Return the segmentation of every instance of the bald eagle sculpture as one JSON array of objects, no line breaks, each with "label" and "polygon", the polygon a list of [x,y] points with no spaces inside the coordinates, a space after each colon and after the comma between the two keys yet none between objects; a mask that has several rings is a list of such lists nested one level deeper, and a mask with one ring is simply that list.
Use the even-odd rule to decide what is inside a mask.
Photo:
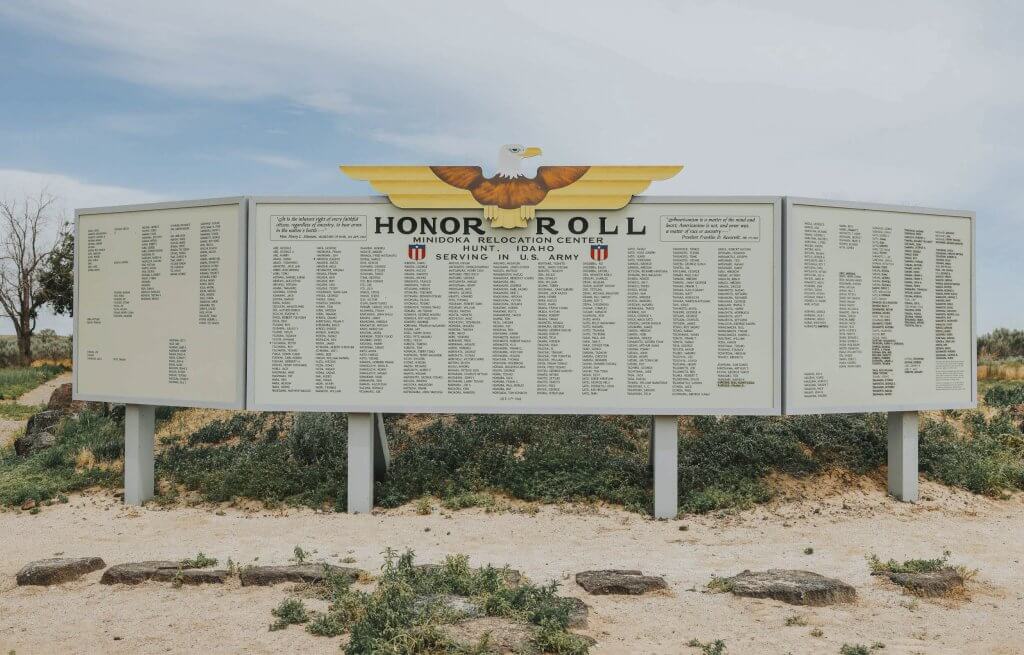
[{"label": "bald eagle sculpture", "polygon": [[457,188],[470,191],[474,199],[484,207],[485,217],[504,226],[506,222],[513,222],[517,226],[526,225],[527,221],[533,218],[534,208],[542,202],[550,190],[563,188],[579,180],[588,170],[589,166],[540,166],[534,178],[527,178],[520,169],[521,160],[542,154],[541,148],[509,144],[499,149],[497,174],[489,178],[484,177],[481,166],[430,166],[431,170],[443,181]]},{"label": "bald eagle sculpture", "polygon": [[540,166],[533,178],[526,177],[520,168],[523,159],[543,154],[540,148],[510,144],[500,147],[496,175],[485,178],[481,166],[340,166],[341,170],[354,179],[369,181],[374,189],[389,196],[391,203],[402,208],[458,208],[481,207],[493,227],[513,228],[524,227],[534,218],[536,209],[618,209],[626,205],[634,195],[646,189],[652,180],[668,179],[680,171],[683,166]]}]

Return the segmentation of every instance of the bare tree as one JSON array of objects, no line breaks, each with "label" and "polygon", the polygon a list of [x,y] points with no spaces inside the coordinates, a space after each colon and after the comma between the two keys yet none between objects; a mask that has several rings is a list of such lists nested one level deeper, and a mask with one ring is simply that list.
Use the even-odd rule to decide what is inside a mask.
[{"label": "bare tree", "polygon": [[30,364],[32,359],[31,340],[36,327],[37,311],[48,299],[40,279],[41,268],[56,245],[56,239],[48,233],[48,227],[53,221],[57,198],[44,190],[35,197],[27,195],[22,201],[0,200],[0,229],[4,229],[0,241],[0,304],[6,314],[13,322],[21,360],[24,365]]}]

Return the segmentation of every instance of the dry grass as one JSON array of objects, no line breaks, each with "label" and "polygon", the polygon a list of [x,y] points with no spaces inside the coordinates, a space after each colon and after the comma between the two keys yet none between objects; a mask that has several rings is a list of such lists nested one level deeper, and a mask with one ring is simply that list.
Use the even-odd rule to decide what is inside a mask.
[{"label": "dry grass", "polygon": [[978,380],[1024,380],[1024,363],[1016,362],[997,362],[983,364],[979,364],[977,368],[977,376]]},{"label": "dry grass", "polygon": [[83,448],[77,452],[75,463],[75,469],[79,472],[91,469],[96,465],[96,459],[94,454],[89,448]]},{"label": "dry grass", "polygon": [[186,444],[188,436],[215,421],[224,421],[241,412],[227,410],[196,408],[188,408],[177,411],[166,421],[162,423],[156,433],[157,446],[175,441],[182,444]]}]

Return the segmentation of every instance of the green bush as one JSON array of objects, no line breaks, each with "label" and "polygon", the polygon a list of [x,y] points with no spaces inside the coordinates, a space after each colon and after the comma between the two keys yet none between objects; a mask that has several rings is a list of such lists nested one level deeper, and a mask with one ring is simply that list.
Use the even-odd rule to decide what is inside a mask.
[{"label": "green bush", "polygon": [[[0,451],[0,505],[19,505],[29,498],[42,502],[69,492],[96,485],[115,487],[121,485],[121,474],[115,467],[103,466],[123,456],[123,432],[121,427],[107,416],[86,412],[76,420],[66,420],[56,429],[58,440],[55,446],[24,458],[17,457],[12,450]],[[92,454],[93,465],[76,471],[76,460],[84,450]]]},{"label": "green bush", "polygon": [[420,433],[413,434],[393,422],[388,430],[394,455],[388,479],[378,486],[378,501],[385,506],[395,506],[425,495],[434,495],[446,499],[482,491],[499,491],[524,500],[550,502],[581,500],[601,500],[644,509],[650,501],[646,443],[635,435],[636,429],[647,424],[639,419],[626,419],[632,430],[597,416],[458,415],[450,420],[436,420]]},{"label": "green bush", "polygon": [[989,385],[983,397],[985,404],[991,407],[1004,408],[1019,405],[1024,405],[1024,382],[996,382]]},{"label": "green bush", "polygon": [[979,494],[996,495],[1006,488],[1024,488],[1024,437],[1006,412],[1000,412],[988,419],[981,411],[970,411],[963,414],[964,434],[958,433],[954,426],[945,422],[923,421],[920,429],[919,458],[921,471],[948,485],[962,487]]},{"label": "green bush", "polygon": [[180,445],[173,446],[158,457],[157,471],[186,486],[198,490],[209,500],[217,502],[239,497],[255,498],[259,500],[321,506],[327,503],[341,510],[346,503],[347,422],[344,414],[296,413],[291,429],[282,435],[282,415],[273,413],[238,414],[228,421],[204,428],[202,442],[216,444],[234,436],[240,440],[237,444],[212,446],[200,448]]}]

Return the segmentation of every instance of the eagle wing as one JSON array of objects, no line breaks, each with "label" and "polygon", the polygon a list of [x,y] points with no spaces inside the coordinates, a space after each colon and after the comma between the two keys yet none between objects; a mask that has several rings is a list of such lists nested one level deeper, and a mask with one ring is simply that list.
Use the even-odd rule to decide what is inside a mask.
[{"label": "eagle wing", "polygon": [[474,199],[467,186],[459,186],[442,179],[433,169],[441,169],[452,170],[454,175],[464,184],[472,172],[482,177],[482,170],[478,167],[452,166],[442,167],[386,165],[341,165],[340,170],[352,179],[369,182],[377,192],[387,195],[391,203],[400,208],[415,209],[460,209],[479,208],[480,204]]},{"label": "eagle wing", "polygon": [[537,209],[555,210],[560,209],[619,209],[629,203],[633,196],[646,190],[652,181],[669,179],[682,170],[683,166],[679,165],[647,166],[601,166],[579,167],[566,166],[538,168],[538,177],[542,177],[542,170],[549,168],[562,171],[580,169],[584,171],[577,179],[559,187],[550,186],[550,190],[542,202],[537,205]]},{"label": "eagle wing", "polygon": [[548,191],[565,187],[579,180],[587,171],[591,167],[585,166],[540,166],[537,170],[536,180],[540,182]]}]

